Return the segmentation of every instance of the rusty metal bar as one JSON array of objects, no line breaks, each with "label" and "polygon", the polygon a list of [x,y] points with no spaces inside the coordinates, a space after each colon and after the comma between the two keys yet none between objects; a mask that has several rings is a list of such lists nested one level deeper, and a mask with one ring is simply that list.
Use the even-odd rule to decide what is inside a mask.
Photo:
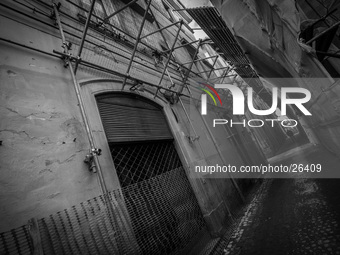
[{"label": "rusty metal bar", "polygon": [[123,91],[128,77],[130,76],[129,74],[132,64],[137,48],[140,41],[140,37],[144,26],[150,5],[152,0],[149,0],[148,4],[143,17],[140,28],[139,29],[138,33],[134,47],[130,60],[128,66],[125,78],[124,79],[122,86],[122,89]]},{"label": "rusty metal bar", "polygon": [[310,44],[321,37],[329,32],[336,27],[340,25],[340,21],[337,22],[330,27],[325,30],[314,37],[305,43],[306,44]]},{"label": "rusty metal bar", "polygon": [[[168,57],[163,69],[161,77],[159,81],[158,86],[160,86],[164,76],[165,72],[166,71],[172,55],[171,53],[172,53],[176,44],[178,37],[180,33],[183,22],[181,19],[180,25],[176,34],[175,39],[173,43]],[[158,94],[159,88],[157,88],[154,98],[156,98],[157,94]]]},{"label": "rusty metal bar", "polygon": [[[189,43],[183,44],[174,48],[173,50],[177,50],[176,49],[184,47],[200,41],[201,39],[197,40],[196,40]],[[166,53],[170,51],[171,50],[167,50],[165,51],[160,52],[162,53]]]},{"label": "rusty metal bar", "polygon": [[133,0],[118,10],[108,16],[103,19],[103,20],[105,23],[112,17],[125,9],[137,2],[139,0]]},{"label": "rusty metal bar", "polygon": [[140,38],[141,40],[149,36],[159,32],[168,28],[172,26],[177,25],[177,24],[182,22],[182,20],[180,20],[176,22],[169,25],[156,30],[157,31],[155,31],[143,36]]},{"label": "rusty metal bar", "polygon": [[89,13],[88,14],[85,25],[82,37],[81,42],[79,47],[77,57],[78,55],[78,59],[75,64],[74,73],[76,74],[79,63],[80,60],[81,62],[81,55],[85,40],[87,32],[91,19],[95,3],[96,0],[92,0],[92,1]]},{"label": "rusty metal bar", "polygon": [[209,79],[214,69],[214,67],[217,61],[218,57],[217,55],[214,61],[211,69],[208,75],[207,79]]}]

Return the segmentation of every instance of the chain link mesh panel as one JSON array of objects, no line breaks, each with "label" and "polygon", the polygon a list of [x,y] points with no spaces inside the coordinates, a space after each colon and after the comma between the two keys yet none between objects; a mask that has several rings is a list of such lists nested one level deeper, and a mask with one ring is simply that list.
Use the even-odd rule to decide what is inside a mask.
[{"label": "chain link mesh panel", "polygon": [[116,169],[120,182],[123,187],[146,180],[181,166],[181,163],[172,141],[164,141],[160,142],[153,142],[129,144],[115,145],[110,144],[111,153],[115,164]]},{"label": "chain link mesh panel", "polygon": [[[120,190],[115,190],[106,195],[99,196],[81,203],[72,207],[38,220],[39,229],[41,238],[42,247],[45,254],[174,254],[179,253],[186,245],[205,225],[201,212],[183,168],[179,167],[157,176],[125,187]],[[19,228],[0,234],[0,254],[31,254],[33,249],[27,229],[23,226]],[[108,205],[108,201],[112,207],[112,212]]]}]

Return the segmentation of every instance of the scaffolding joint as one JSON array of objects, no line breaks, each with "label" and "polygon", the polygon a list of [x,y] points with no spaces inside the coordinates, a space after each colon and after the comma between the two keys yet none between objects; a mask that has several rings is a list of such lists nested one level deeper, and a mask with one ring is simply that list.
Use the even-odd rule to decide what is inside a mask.
[{"label": "scaffolding joint", "polygon": [[97,172],[95,160],[95,156],[100,156],[101,154],[101,149],[97,148],[93,148],[89,151],[91,152],[85,156],[84,163],[88,164],[89,170],[95,173]]}]

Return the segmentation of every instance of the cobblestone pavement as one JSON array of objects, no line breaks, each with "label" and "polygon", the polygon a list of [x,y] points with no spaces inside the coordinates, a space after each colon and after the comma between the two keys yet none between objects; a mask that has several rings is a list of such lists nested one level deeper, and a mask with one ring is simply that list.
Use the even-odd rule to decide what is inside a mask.
[{"label": "cobblestone pavement", "polygon": [[[223,254],[314,254],[318,255],[327,254],[340,254],[340,179],[307,179],[300,175],[300,178],[290,179],[268,179],[264,181],[261,187],[261,192],[258,192],[249,205],[238,226],[223,249]],[[340,160],[333,156],[323,149],[318,147],[311,150],[308,145],[280,155],[272,159],[272,163],[290,163],[296,161],[303,163],[314,162],[317,160],[325,167],[335,167],[340,169]]]}]

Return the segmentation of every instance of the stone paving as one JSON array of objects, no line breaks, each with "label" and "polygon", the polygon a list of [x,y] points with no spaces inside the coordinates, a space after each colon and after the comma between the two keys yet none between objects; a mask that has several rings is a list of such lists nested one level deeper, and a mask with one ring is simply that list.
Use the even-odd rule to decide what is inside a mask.
[{"label": "stone paving", "polygon": [[[246,254],[314,254],[318,255],[327,254],[340,254],[340,179],[309,179],[299,176],[299,178],[283,179],[267,179],[265,180],[247,208],[231,238],[224,245],[222,254]],[[288,163],[298,160],[302,163],[311,162],[317,158],[324,167],[340,167],[340,160],[336,158],[320,147],[312,148],[312,153],[309,145],[299,148],[294,151],[289,151],[268,161],[276,163]]]}]

